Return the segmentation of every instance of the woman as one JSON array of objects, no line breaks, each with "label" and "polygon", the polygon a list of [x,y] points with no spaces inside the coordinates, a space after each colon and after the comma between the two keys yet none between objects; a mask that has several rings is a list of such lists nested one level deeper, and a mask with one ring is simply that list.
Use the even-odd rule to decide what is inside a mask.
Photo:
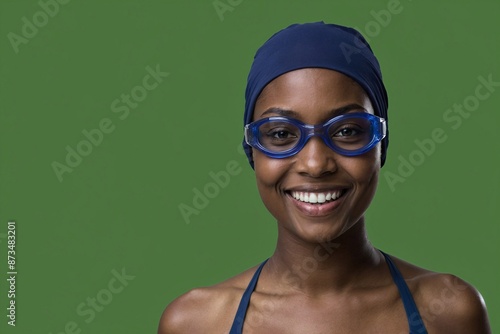
[{"label": "woman", "polygon": [[159,333],[385,333],[491,333],[482,296],[471,286],[455,276],[428,271],[388,255],[375,248],[367,239],[364,215],[375,193],[380,169],[384,164],[388,143],[387,116],[387,98],[378,63],[368,44],[357,31],[345,27],[319,22],[293,25],[275,34],[257,52],[248,79],[246,98],[244,146],[255,173],[259,191],[264,204],[277,221],[278,235],[276,250],[270,258],[259,265],[212,287],[195,289],[178,298],[167,307],[160,322]]}]

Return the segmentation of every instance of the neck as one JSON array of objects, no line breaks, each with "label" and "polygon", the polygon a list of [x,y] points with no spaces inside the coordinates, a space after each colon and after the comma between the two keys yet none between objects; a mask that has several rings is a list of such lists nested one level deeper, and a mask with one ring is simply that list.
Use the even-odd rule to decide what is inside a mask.
[{"label": "neck", "polygon": [[328,292],[340,292],[363,283],[364,278],[369,276],[363,274],[373,269],[381,263],[381,254],[368,242],[364,221],[362,219],[340,237],[333,240],[320,243],[309,243],[292,236],[288,233],[279,232],[277,245],[274,253],[268,262],[268,270],[273,278],[285,289],[289,288],[313,296]]}]

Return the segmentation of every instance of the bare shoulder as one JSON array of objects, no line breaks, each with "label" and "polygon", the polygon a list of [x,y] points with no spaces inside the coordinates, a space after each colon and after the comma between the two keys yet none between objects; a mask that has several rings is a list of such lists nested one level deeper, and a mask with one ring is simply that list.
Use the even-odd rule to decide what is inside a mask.
[{"label": "bare shoulder", "polygon": [[257,267],[253,267],[238,275],[213,286],[198,288],[193,289],[175,299],[165,309],[161,317],[158,330],[158,334],[197,333],[220,333],[229,332],[234,317],[242,295]]},{"label": "bare shoulder", "polygon": [[479,333],[484,334],[491,333],[485,303],[483,298],[477,289],[467,282],[460,278],[454,275],[434,272],[418,267],[396,258],[395,262],[406,281],[411,291],[423,320],[430,332],[443,333]]}]

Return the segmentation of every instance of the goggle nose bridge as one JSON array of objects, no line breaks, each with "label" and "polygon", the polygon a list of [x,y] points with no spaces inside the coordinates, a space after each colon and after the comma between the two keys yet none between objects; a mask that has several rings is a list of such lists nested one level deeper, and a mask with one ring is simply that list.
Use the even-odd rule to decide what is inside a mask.
[{"label": "goggle nose bridge", "polygon": [[305,130],[305,136],[303,140],[303,144],[305,145],[309,140],[310,139],[316,136],[317,137],[321,138],[324,143],[328,145],[326,133],[327,133],[327,130],[333,123],[329,124],[326,124],[308,125],[303,126],[303,130]]}]

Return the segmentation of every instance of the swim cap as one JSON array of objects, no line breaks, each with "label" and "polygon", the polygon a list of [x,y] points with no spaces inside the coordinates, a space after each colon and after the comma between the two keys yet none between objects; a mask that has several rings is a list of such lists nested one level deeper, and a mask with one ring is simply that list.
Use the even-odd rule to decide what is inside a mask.
[{"label": "swim cap", "polygon": [[[375,115],[383,118],[387,121],[388,98],[383,82],[379,64],[368,43],[359,32],[354,29],[334,24],[327,24],[321,22],[294,24],[276,33],[259,48],[256,54],[248,76],[245,97],[246,101],[245,106],[244,125],[252,122],[254,108],[257,99],[266,85],[279,76],[288,72],[303,68],[322,68],[334,70],[343,73],[357,82],[365,91],[370,99],[373,106]],[[381,143],[381,166],[385,162],[389,134],[388,129],[386,136]],[[243,146],[251,166],[254,167],[252,156],[252,149],[243,139]]]}]

